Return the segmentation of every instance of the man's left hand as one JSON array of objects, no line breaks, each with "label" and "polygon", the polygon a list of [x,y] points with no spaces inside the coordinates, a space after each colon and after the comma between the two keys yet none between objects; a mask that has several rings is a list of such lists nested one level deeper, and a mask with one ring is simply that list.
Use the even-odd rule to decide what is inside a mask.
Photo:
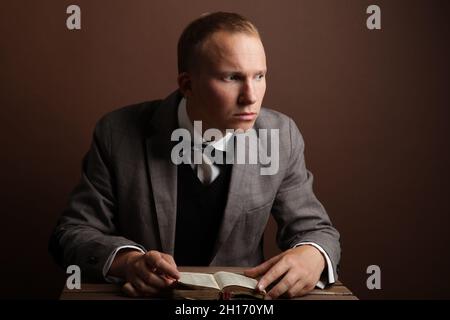
[{"label": "man's left hand", "polygon": [[279,279],[281,280],[266,294],[266,299],[274,299],[284,295],[290,298],[304,295],[314,289],[325,267],[325,260],[321,252],[311,245],[300,245],[300,246],[290,249],[276,256],[253,268],[244,271],[244,275],[255,278],[261,276],[257,286],[260,291],[265,290],[270,284]]}]

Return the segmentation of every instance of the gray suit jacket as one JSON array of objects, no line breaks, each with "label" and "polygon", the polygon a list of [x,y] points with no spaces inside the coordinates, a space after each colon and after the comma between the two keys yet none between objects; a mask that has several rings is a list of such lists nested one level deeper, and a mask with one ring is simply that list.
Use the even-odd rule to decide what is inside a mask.
[{"label": "gray suit jacket", "polygon": [[[134,245],[146,250],[157,250],[174,255],[177,195],[177,166],[172,163],[170,156],[172,147],[171,134],[177,127],[177,107],[181,96],[177,90],[164,100],[141,103],[114,111],[103,117],[96,126],[91,147],[83,160],[81,181],[71,194],[67,207],[59,220],[50,240],[49,249],[59,264],[65,266],[72,264],[79,265],[85,278],[102,279],[102,269],[108,257],[119,246]],[[262,237],[270,213],[278,224],[277,241],[280,248],[285,250],[300,242],[315,242],[326,251],[332,262],[336,274],[340,256],[339,233],[332,225],[326,212],[312,191],[313,175],[305,168],[303,139],[293,120],[278,112],[262,108],[254,128],[279,129],[280,143],[279,172],[274,175],[260,175],[260,164],[233,164],[228,197],[223,220],[217,239],[211,265],[234,266],[253,266],[263,262]]]}]

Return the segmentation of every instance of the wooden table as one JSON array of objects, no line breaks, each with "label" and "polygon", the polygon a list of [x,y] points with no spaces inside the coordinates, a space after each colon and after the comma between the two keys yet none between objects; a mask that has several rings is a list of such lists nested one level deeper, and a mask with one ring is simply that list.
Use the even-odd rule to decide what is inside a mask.
[{"label": "wooden table", "polygon": [[[137,299],[127,297],[123,294],[119,285],[107,283],[82,283],[81,289],[77,290],[77,289],[70,290],[65,287],[62,292],[60,298],[62,300],[116,300]],[[353,295],[354,294],[339,281],[337,283],[323,290],[319,289],[315,289],[307,295],[299,298],[295,298],[295,300],[357,300],[357,297]],[[179,271],[190,272],[214,273],[218,271],[226,271],[241,274],[243,273],[244,268],[240,267],[179,267]]]}]

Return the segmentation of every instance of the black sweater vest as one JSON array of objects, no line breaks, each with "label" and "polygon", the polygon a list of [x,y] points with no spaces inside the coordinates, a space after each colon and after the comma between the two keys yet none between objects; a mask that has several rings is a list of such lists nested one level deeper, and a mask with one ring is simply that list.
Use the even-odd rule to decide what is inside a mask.
[{"label": "black sweater vest", "polygon": [[227,200],[232,165],[222,165],[219,176],[209,185],[204,185],[198,178],[195,172],[189,164],[180,164],[178,167],[177,206],[176,229],[174,255],[175,261],[178,266],[206,266],[210,264],[212,257],[214,247],[218,234]]}]

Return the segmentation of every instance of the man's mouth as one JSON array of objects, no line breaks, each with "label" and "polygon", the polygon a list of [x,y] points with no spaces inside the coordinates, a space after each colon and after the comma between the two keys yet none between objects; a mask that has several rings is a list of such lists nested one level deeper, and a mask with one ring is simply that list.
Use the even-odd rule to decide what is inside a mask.
[{"label": "man's mouth", "polygon": [[234,114],[234,118],[235,117],[242,121],[249,121],[254,120],[257,114],[253,112],[240,112],[242,113],[238,113]]}]

